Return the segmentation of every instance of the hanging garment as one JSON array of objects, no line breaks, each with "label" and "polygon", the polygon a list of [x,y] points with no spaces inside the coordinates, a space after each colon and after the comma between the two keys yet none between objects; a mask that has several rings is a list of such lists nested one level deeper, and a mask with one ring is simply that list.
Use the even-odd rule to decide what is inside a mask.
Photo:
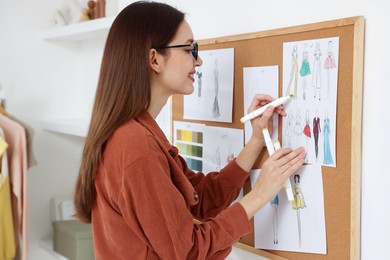
[{"label": "hanging garment", "polygon": [[33,140],[33,136],[35,135],[34,129],[32,127],[13,116],[11,115],[10,114],[9,118],[18,123],[25,129],[26,135],[27,155],[27,167],[30,168],[38,164],[37,163],[33,150],[33,146],[32,144]]},{"label": "hanging garment", "polygon": [[1,163],[0,170],[1,168],[0,177],[0,238],[0,260],[4,260],[13,259],[15,256],[15,242],[13,224],[10,186],[8,170],[8,161],[7,154],[6,150],[8,146],[4,139],[4,134],[2,129],[0,127],[0,151]]},{"label": "hanging garment", "polygon": [[0,113],[0,127],[3,128],[5,139],[9,146],[7,150],[9,173],[11,188],[11,199],[13,215],[15,241],[15,245],[19,245],[19,235],[21,235],[22,242],[21,249],[21,260],[27,260],[28,238],[28,200],[27,196],[28,192],[27,187],[27,160],[26,137],[25,129],[19,124]]}]

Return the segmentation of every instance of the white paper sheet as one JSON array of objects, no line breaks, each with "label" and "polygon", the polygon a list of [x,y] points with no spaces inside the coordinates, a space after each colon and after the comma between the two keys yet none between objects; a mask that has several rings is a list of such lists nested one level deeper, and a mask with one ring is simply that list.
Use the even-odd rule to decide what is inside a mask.
[{"label": "white paper sheet", "polygon": [[224,167],[231,161],[240,153],[243,148],[244,144],[244,134],[242,129],[238,129],[218,127],[205,127],[204,140],[204,174],[213,171],[220,171]]},{"label": "white paper sheet", "polygon": [[[254,219],[255,247],[262,249],[290,251],[322,254],[326,254],[327,250],[326,237],[326,231],[323,190],[321,165],[307,165],[302,167],[294,175],[290,177],[294,190],[295,200],[298,201],[299,196],[303,199],[305,207],[298,209],[293,209],[293,204],[288,201],[285,191],[281,190],[278,195],[279,203],[277,206],[267,203],[260,211],[255,214]],[[251,173],[251,183],[252,187],[260,174],[260,170],[253,170]],[[303,205],[301,202],[296,205]],[[300,177],[293,177],[296,175]],[[299,195],[297,197],[297,190]]]},{"label": "white paper sheet", "polygon": [[[264,66],[262,67],[247,67],[243,68],[244,90],[244,110],[247,115],[247,111],[253,99],[256,94],[266,94],[278,99],[278,66]],[[278,116],[274,114],[273,121],[273,133],[271,137],[274,140],[276,140],[278,135]],[[250,121],[245,123],[245,143],[247,143],[252,135],[252,129]]]},{"label": "white paper sheet", "polygon": [[336,121],[338,77],[339,37],[329,38],[317,39],[295,42],[284,43],[283,48],[283,91],[284,95],[291,93],[295,95],[294,99],[284,106],[288,116],[283,119],[283,146],[294,148],[301,146],[306,146],[307,156],[306,161],[310,163],[317,163],[327,166],[336,167]]},{"label": "white paper sheet", "polygon": [[227,49],[223,49],[203,51],[199,51],[199,55],[203,61],[203,65],[196,68],[194,91],[191,95],[184,96],[184,113],[183,118],[187,119],[208,121],[225,122],[232,123],[233,97],[234,73],[234,48],[229,48]]}]

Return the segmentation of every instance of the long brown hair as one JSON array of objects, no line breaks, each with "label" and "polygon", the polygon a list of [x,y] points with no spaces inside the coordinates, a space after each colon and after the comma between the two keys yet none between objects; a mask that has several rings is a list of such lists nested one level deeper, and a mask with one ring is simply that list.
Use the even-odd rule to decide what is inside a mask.
[{"label": "long brown hair", "polygon": [[94,182],[96,174],[104,149],[107,140],[119,126],[143,113],[148,107],[151,99],[149,76],[149,51],[154,46],[165,46],[172,40],[180,24],[184,19],[184,14],[171,6],[161,3],[140,1],[132,4],[121,11],[113,22],[107,38],[101,66],[99,79],[88,133],[85,141],[80,169],[75,188],[74,200],[76,215],[80,220],[87,223],[91,222],[91,210],[96,198],[96,193]]}]

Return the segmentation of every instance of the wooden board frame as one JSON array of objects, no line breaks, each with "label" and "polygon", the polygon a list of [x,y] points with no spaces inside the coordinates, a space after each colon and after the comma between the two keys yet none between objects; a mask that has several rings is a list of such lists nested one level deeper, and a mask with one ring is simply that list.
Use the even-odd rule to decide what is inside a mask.
[{"label": "wooden board frame", "polygon": [[[360,259],[361,188],[362,116],[363,75],[364,65],[364,32],[365,22],[362,16],[347,18],[265,31],[207,39],[198,41],[200,50],[227,48],[235,48],[234,96],[233,115],[233,124],[203,121],[183,120],[183,96],[174,96],[172,100],[172,124],[174,120],[193,122],[214,126],[238,128],[243,128],[238,119],[245,113],[242,107],[243,99],[243,78],[242,67],[277,65],[282,68],[282,50],[280,43],[285,42],[331,37],[339,37],[340,42],[339,53],[339,64],[337,114],[337,134],[336,138],[337,154],[337,168],[322,167],[323,171],[327,244],[328,248],[326,255],[278,251],[266,251],[253,248],[254,242],[253,232],[239,241],[235,246],[270,259]],[[260,154],[256,165],[260,165],[266,158],[266,152]],[[250,185],[248,181],[244,188],[244,194],[250,190]],[[279,75],[279,93],[281,93],[282,84],[281,75]],[[254,62],[249,61],[253,55],[260,55]],[[245,50],[239,51],[245,44],[249,44]],[[276,46],[270,46],[273,42],[277,42]]]}]

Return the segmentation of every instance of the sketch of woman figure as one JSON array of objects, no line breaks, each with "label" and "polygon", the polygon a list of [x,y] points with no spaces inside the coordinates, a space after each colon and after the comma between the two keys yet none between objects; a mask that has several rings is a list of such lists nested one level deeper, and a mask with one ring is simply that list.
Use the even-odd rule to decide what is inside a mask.
[{"label": "sketch of woman figure", "polygon": [[[298,49],[297,45],[294,45],[293,47],[293,51],[291,55],[291,67],[290,78],[288,86],[286,92],[286,96],[292,93],[293,94],[295,99],[297,98],[297,89],[298,71],[298,58],[297,49]],[[293,93],[290,91],[291,85],[293,81],[293,77],[294,79],[294,89]]]},{"label": "sketch of woman figure", "polygon": [[270,205],[273,209],[273,236],[274,234],[273,242],[274,244],[278,244],[278,216],[277,212],[278,212],[279,201],[279,197],[280,196],[276,195],[273,200],[270,201]]},{"label": "sketch of woman figure", "polygon": [[287,146],[291,148],[292,146],[292,140],[294,132],[293,131],[293,123],[294,119],[293,112],[292,110],[288,112],[287,119],[287,125],[285,130],[285,134],[287,138],[287,142],[288,142]]},{"label": "sketch of woman figure", "polygon": [[201,97],[202,83],[202,71],[201,67],[197,67],[196,74],[197,78],[198,92],[198,97]]},{"label": "sketch of woman figure", "polygon": [[324,157],[323,164],[329,165],[333,165],[334,164],[333,161],[330,146],[330,125],[330,121],[328,117],[328,115],[326,115],[324,119],[324,126],[323,130],[324,136]]},{"label": "sketch of woman figure", "polygon": [[235,156],[234,158],[234,155],[231,150],[231,144],[229,144],[228,147],[228,154],[226,162],[227,164],[234,160]]},{"label": "sketch of woman figure", "polygon": [[305,124],[306,122],[304,129],[303,128],[303,133],[305,136],[306,141],[305,145],[306,149],[306,155],[307,153],[305,160],[307,163],[309,156],[309,142],[311,138],[310,120],[310,113],[308,109],[306,111]]},{"label": "sketch of woman figure", "polygon": [[301,117],[300,112],[298,109],[296,112],[295,123],[294,130],[294,134],[299,136],[300,135],[304,132],[303,131],[301,123]]},{"label": "sketch of woman figure", "polygon": [[312,78],[312,86],[314,90],[314,98],[316,98],[317,94],[317,89],[318,91],[318,99],[321,100],[322,79],[321,72],[321,55],[320,44],[318,43],[316,43],[316,49],[314,53],[313,71]]},{"label": "sketch of woman figure", "polygon": [[321,131],[320,122],[320,118],[318,116],[318,110],[316,111],[316,115],[313,119],[313,132],[315,144],[315,151],[316,161],[318,158],[318,138],[319,134]]},{"label": "sketch of woman figure", "polygon": [[217,146],[217,147],[214,154],[213,159],[215,160],[213,160],[216,166],[216,171],[219,171],[221,168],[221,155],[219,146]]},{"label": "sketch of woman figure", "polygon": [[294,177],[294,183],[295,191],[294,200],[292,203],[292,207],[295,211],[296,210],[298,226],[299,243],[299,247],[303,246],[302,245],[301,226],[300,213],[300,209],[304,209],[306,206],[301,188],[300,187],[300,176],[299,174],[295,174]]},{"label": "sketch of woman figure", "polygon": [[329,98],[330,90],[330,86],[331,74],[330,70],[336,67],[336,65],[334,59],[334,57],[332,49],[332,45],[333,45],[332,41],[329,41],[328,44],[328,56],[325,61],[324,66],[324,67],[327,71],[327,94]]},{"label": "sketch of woman figure", "polygon": [[215,59],[214,77],[214,88],[215,96],[213,105],[212,114],[214,118],[218,118],[220,115],[219,105],[218,100],[219,82],[219,76],[218,63],[218,59]]},{"label": "sketch of woman figure", "polygon": [[302,76],[303,80],[302,84],[303,92],[303,99],[305,100],[306,98],[307,75],[311,74],[310,63],[309,65],[308,56],[307,45],[305,42],[304,46],[304,50],[302,56],[303,59],[300,71],[300,75]]}]

